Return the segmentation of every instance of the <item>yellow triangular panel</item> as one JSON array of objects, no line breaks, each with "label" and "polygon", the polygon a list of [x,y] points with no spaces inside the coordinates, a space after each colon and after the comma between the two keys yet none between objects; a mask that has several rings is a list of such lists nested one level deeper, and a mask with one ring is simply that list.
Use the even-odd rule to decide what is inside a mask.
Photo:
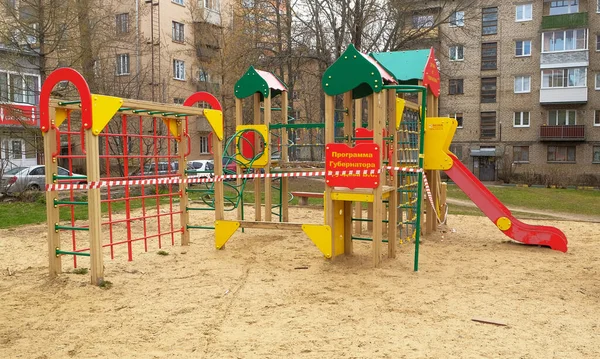
[{"label": "yellow triangular panel", "polygon": [[429,170],[446,170],[452,167],[453,161],[448,155],[449,151],[449,147],[451,143],[457,127],[457,121],[451,118],[431,117],[427,117],[425,122],[424,151],[424,169]]},{"label": "yellow triangular panel", "polygon": [[327,225],[323,225],[303,224],[302,229],[311,240],[323,254],[327,258],[332,258],[332,253],[331,228]]},{"label": "yellow triangular panel", "polygon": [[396,102],[396,130],[399,130],[405,106],[405,100],[397,97]]},{"label": "yellow triangular panel", "polygon": [[64,121],[67,118],[68,110],[64,108],[56,108],[55,111],[55,126],[58,128]]},{"label": "yellow triangular panel", "polygon": [[176,139],[180,139],[180,136],[178,124],[176,119],[166,118],[162,118],[162,120],[165,124],[169,130],[169,131]]},{"label": "yellow triangular panel", "polygon": [[92,97],[92,133],[97,136],[101,132],[123,104],[123,100],[120,98],[108,96],[94,94]]},{"label": "yellow triangular panel", "polygon": [[216,136],[222,141],[223,139],[223,116],[222,111],[218,110],[210,109],[204,109],[204,115],[208,121]]},{"label": "yellow triangular panel", "polygon": [[215,245],[217,249],[221,249],[240,226],[240,222],[234,221],[216,220],[215,223]]}]

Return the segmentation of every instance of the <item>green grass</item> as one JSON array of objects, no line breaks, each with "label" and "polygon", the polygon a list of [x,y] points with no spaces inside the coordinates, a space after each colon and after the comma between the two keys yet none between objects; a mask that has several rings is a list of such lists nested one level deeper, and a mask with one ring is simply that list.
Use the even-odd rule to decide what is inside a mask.
[{"label": "green grass", "polygon": [[[600,214],[600,191],[590,190],[563,189],[521,187],[496,186],[487,187],[501,202],[507,206],[521,207],[547,211],[594,216]],[[455,185],[449,185],[447,193],[448,198],[454,198],[458,199],[469,200],[462,190]]]}]

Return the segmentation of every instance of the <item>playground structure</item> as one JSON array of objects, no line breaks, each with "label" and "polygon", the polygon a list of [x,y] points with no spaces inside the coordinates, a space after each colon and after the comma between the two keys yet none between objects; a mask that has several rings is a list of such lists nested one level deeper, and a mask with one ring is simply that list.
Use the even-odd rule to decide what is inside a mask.
[{"label": "playground structure", "polygon": [[[92,284],[103,282],[103,248],[108,247],[112,259],[116,246],[126,246],[128,260],[133,258],[133,247],[141,243],[145,252],[153,240],[160,249],[164,240],[173,245],[178,235],[182,245],[188,245],[192,229],[215,230],[215,247],[221,250],[238,229],[252,228],[303,231],[327,258],[353,254],[353,240],[371,241],[373,266],[379,266],[382,256],[382,244],[387,242],[388,258],[395,258],[398,243],[415,242],[414,271],[418,270],[420,235],[434,232],[445,208],[444,187],[439,179],[439,171],[444,171],[482,210],[503,233],[522,243],[548,246],[566,252],[567,242],[563,232],[553,227],[527,225],[517,220],[466,168],[448,149],[456,127],[456,120],[436,117],[440,82],[433,50],[363,54],[350,45],[343,54],[323,75],[322,86],[325,93],[325,122],[314,124],[289,123],[287,86],[273,74],[250,67],[236,84],[236,132],[228,139],[224,138],[221,105],[208,93],[193,93],[181,107],[91,94],[84,79],[75,70],[63,68],[52,73],[43,85],[40,102],[46,166],[49,265],[51,277],[62,271],[61,256],[72,255],[76,267],[78,256],[90,256]],[[291,223],[288,212],[288,177],[323,176],[325,180],[323,196],[325,210],[324,223]],[[186,168],[189,147],[188,120],[202,115],[211,125],[211,150],[214,156],[214,177],[191,179],[194,170]],[[325,160],[322,168],[303,168],[288,158],[293,145],[288,130],[323,129]],[[50,92],[61,80],[73,83],[79,92],[80,101],[50,100]],[[244,190],[248,178],[254,181],[254,221],[244,219]],[[85,162],[87,177],[57,176],[58,160],[69,170],[77,160]],[[190,223],[189,212],[196,210],[214,210],[215,226]],[[243,124],[243,100],[252,97],[252,124]],[[71,249],[63,251],[60,236],[61,231],[71,235]],[[87,221],[75,220],[78,206],[87,206]],[[66,207],[70,213],[70,224],[60,224],[60,209]],[[113,238],[113,228],[126,228],[126,238]],[[196,193],[207,206],[197,207],[189,201]],[[224,211],[236,209],[237,220],[225,220]],[[235,174],[222,174],[229,167],[223,158],[235,163]],[[191,107],[199,101],[207,102],[213,109]],[[271,107],[275,96],[281,96],[281,108]],[[272,123],[272,111],[280,112],[280,123]],[[68,199],[59,199],[58,190],[69,190]],[[159,163],[168,163],[166,173],[158,173]],[[279,203],[272,203],[273,189],[279,191]],[[118,208],[125,208],[124,218],[113,213]],[[362,236],[365,221],[371,237]],[[271,160],[274,151],[280,152],[276,164]],[[154,174],[145,170],[147,164],[154,164]],[[132,209],[141,208],[141,215],[132,216]],[[264,181],[264,206],[261,199],[262,177]],[[86,200],[80,200],[81,193],[75,190],[85,190]],[[82,146],[79,153],[73,151],[74,145]],[[274,142],[273,131],[281,131]],[[189,187],[193,182],[204,186]],[[369,208],[365,219],[363,207]],[[233,185],[225,179],[236,179]]]}]

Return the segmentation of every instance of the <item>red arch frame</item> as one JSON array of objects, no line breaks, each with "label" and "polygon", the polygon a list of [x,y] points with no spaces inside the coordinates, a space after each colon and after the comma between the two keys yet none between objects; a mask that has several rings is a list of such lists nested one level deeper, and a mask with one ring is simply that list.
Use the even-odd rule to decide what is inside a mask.
[{"label": "red arch frame", "polygon": [[92,125],[92,104],[91,93],[88,85],[83,76],[73,68],[60,68],[54,71],[47,77],[42,86],[40,94],[40,125],[42,132],[47,132],[50,128],[50,96],[52,91],[56,84],[63,81],[69,81],[75,86],[79,94],[81,101],[81,108],[82,124],[84,129],[90,129]]}]

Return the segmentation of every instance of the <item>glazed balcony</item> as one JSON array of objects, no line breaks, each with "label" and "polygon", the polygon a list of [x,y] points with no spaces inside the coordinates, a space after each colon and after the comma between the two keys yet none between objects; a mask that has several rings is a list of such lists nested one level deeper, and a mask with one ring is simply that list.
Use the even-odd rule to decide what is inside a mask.
[{"label": "glazed balcony", "polygon": [[580,103],[586,103],[588,100],[588,87],[560,87],[558,88],[544,88],[540,89],[540,104],[544,105],[553,104]]},{"label": "glazed balcony", "polygon": [[567,29],[588,28],[588,12],[579,12],[577,13],[566,14],[558,15],[551,15],[543,16],[542,19],[541,30]]}]

